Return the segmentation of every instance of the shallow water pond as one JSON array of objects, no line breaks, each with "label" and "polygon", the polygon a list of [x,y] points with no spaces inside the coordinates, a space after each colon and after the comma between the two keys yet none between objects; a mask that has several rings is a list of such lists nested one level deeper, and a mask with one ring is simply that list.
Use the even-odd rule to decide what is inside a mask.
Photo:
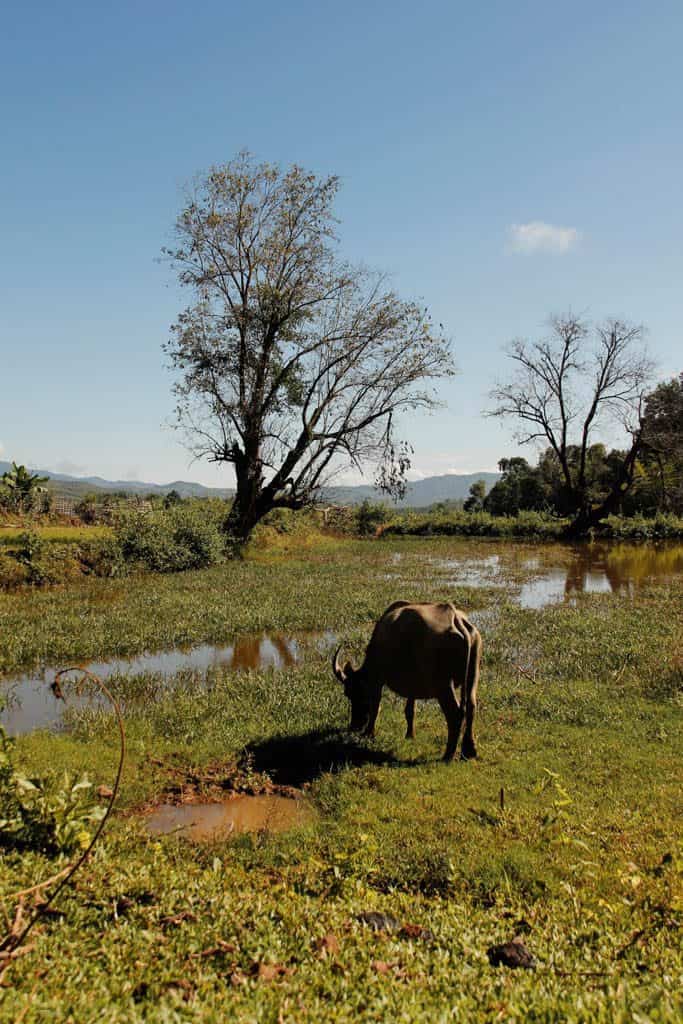
[{"label": "shallow water pond", "polygon": [[[204,675],[209,668],[220,668],[236,671],[291,667],[300,661],[311,644],[321,650],[327,650],[333,646],[335,637],[332,633],[315,634],[305,638],[276,633],[239,638],[234,644],[222,646],[205,644],[187,649],[177,649],[144,654],[128,659],[115,659],[84,664],[87,669],[105,681],[113,676],[136,676],[149,673],[171,679],[178,672],[189,670]],[[53,696],[50,685],[57,669],[46,669],[26,673],[3,680],[0,684],[7,705],[0,712],[0,722],[11,735],[19,735],[38,728],[52,728],[59,725],[66,705]],[[86,681],[82,684],[64,686],[69,708],[76,708],[105,702],[98,690]]]},{"label": "shallow water pond", "polygon": [[470,560],[460,558],[432,559],[435,570],[448,576],[448,582],[454,585],[506,587],[517,583],[521,584],[518,599],[522,607],[537,609],[556,602],[571,600],[581,593],[615,593],[632,596],[638,588],[654,580],[664,581],[683,574],[683,544],[619,544],[603,542],[571,545],[507,545],[501,552]]},{"label": "shallow water pond", "polygon": [[162,804],[154,808],[146,818],[146,826],[150,833],[157,835],[176,834],[195,842],[225,839],[232,834],[248,832],[279,832],[303,825],[313,820],[313,810],[305,801],[279,795],[264,795],[242,796],[216,803],[174,805]]}]

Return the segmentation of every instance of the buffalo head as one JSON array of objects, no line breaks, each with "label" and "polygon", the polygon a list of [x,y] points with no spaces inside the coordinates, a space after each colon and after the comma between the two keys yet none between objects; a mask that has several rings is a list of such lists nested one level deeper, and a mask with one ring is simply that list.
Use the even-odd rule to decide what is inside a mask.
[{"label": "buffalo head", "polygon": [[345,693],[351,704],[351,718],[349,729],[355,732],[361,732],[367,727],[370,717],[371,703],[365,676],[364,667],[355,670],[349,660],[343,667],[339,658],[341,647],[339,647],[335,653],[332,661],[334,674],[344,687]]}]

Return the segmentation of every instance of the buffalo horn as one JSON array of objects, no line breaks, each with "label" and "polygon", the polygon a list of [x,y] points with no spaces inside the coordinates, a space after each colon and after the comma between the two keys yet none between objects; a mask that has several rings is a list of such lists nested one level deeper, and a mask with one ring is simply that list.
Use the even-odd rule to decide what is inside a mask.
[{"label": "buffalo horn", "polygon": [[340,682],[345,683],[345,674],[343,669],[339,660],[339,654],[341,650],[341,644],[335,652],[332,663],[334,673]]}]

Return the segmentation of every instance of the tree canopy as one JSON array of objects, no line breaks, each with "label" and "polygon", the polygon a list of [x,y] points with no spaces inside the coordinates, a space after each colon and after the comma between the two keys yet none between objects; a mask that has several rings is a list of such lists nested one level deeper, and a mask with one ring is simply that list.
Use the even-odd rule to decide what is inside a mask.
[{"label": "tree canopy", "polygon": [[336,177],[319,178],[296,165],[285,171],[271,164],[257,164],[244,152],[231,162],[212,169],[190,189],[176,226],[177,246],[165,251],[183,284],[193,293],[193,303],[179,315],[166,349],[176,373],[177,418],[196,454],[233,466],[238,487],[226,527],[241,539],[274,507],[300,508],[312,500],[326,481],[343,469],[373,466],[381,488],[400,494],[410,462],[408,444],[397,434],[397,417],[402,413],[436,406],[435,381],[454,372],[449,343],[421,305],[401,299],[378,273],[344,262],[338,250],[332,206],[340,183]]},{"label": "tree canopy", "polygon": [[642,460],[646,475],[654,492],[653,501],[667,511],[683,514],[683,373],[669,381],[660,383],[646,399],[643,418],[643,449]]}]

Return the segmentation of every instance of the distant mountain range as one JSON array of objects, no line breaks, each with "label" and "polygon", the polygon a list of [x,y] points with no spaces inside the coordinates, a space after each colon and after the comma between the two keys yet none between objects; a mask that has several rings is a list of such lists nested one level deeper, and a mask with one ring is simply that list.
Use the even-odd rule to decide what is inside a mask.
[{"label": "distant mountain range", "polygon": [[[487,492],[499,478],[501,473],[491,472],[482,472],[470,474],[448,474],[420,479],[409,484],[404,499],[396,504],[400,507],[426,507],[438,502],[461,500],[467,497],[471,485],[478,480],[485,480]],[[329,487],[324,492],[324,498],[333,503],[342,505],[357,504],[366,499],[375,501],[386,500],[375,488],[369,485]]]},{"label": "distant mountain range", "polygon": [[[49,478],[48,489],[68,497],[81,497],[87,493],[96,491],[113,492],[125,492],[129,494],[154,494],[165,495],[174,489],[183,497],[214,497],[225,498],[234,493],[234,489],[206,487],[197,483],[185,481],[174,481],[163,485],[152,483],[125,480],[109,481],[98,476],[86,477],[77,477],[48,470],[30,468],[32,472]],[[11,467],[11,463],[0,461],[0,476]]]},{"label": "distant mountain range", "polygon": [[[182,497],[225,498],[234,493],[234,489],[208,487],[194,482],[178,481],[162,484],[123,480],[109,481],[98,476],[86,477],[77,477],[41,469],[30,470],[49,478],[49,489],[64,496],[77,499],[89,492],[97,491],[163,495],[173,490],[177,491]],[[475,481],[485,480],[487,491],[498,480],[500,473],[482,472],[470,474],[449,474],[425,478],[409,483],[404,501],[398,503],[399,507],[426,507],[437,502],[462,500],[468,495],[470,487]],[[322,495],[324,501],[341,505],[358,504],[366,499],[374,501],[387,500],[371,485],[337,486],[325,488]],[[0,475],[11,468],[11,463],[0,461]]]}]

